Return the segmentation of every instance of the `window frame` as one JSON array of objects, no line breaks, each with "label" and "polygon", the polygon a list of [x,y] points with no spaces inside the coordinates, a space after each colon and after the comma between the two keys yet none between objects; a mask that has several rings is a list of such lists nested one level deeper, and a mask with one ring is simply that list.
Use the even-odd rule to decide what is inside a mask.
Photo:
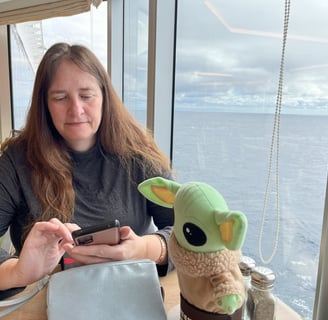
[{"label": "window frame", "polygon": [[160,1],[154,0],[149,2],[149,37],[148,60],[148,81],[147,86],[148,90],[147,101],[147,128],[151,130],[158,145],[165,154],[172,160],[173,128],[174,95],[175,77],[175,54],[176,32],[177,0],[172,0]]},{"label": "window frame", "polygon": [[108,72],[111,78],[112,83],[117,93],[122,100],[123,98],[123,85],[124,63],[124,1],[118,1],[115,0],[108,2],[107,12],[108,24],[108,46],[107,50]]},{"label": "window frame", "polygon": [[0,102],[0,142],[2,142],[9,136],[11,131],[13,127],[12,118],[12,113],[11,90],[10,61],[9,38],[8,33],[9,35],[8,27],[1,25],[0,28],[0,56],[2,57],[0,60],[0,85],[1,89]]}]

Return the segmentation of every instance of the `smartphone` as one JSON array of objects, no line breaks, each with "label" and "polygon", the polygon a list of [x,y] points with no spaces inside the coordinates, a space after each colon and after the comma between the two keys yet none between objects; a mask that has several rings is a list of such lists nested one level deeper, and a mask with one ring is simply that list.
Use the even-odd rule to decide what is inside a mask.
[{"label": "smartphone", "polygon": [[78,245],[84,245],[105,244],[114,245],[120,243],[120,223],[118,220],[115,220],[77,230],[72,232],[72,236],[75,244]]}]

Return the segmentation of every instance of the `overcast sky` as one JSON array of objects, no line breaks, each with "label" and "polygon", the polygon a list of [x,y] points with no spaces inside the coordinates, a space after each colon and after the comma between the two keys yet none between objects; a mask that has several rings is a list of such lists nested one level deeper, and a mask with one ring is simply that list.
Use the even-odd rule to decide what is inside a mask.
[{"label": "overcast sky", "polygon": [[[243,108],[262,107],[274,111],[278,83],[282,46],[282,37],[284,18],[284,0],[225,1],[219,0],[179,0],[178,15],[176,75],[176,87],[177,107]],[[290,110],[302,112],[303,108],[328,115],[328,32],[326,14],[328,10],[328,1],[318,0],[292,0],[285,60],[283,105]],[[90,46],[106,64],[106,7],[107,3],[103,3],[99,8],[84,14],[67,18],[48,19],[43,21],[43,29],[45,46],[49,47],[51,43],[60,41],[79,42]],[[131,1],[131,6],[139,5],[138,20],[138,54],[130,55],[132,70],[126,69],[131,89],[137,84],[138,90],[145,93],[146,77],[134,69],[146,70],[147,33],[139,31],[147,28],[147,0]],[[134,36],[132,31],[129,36]],[[137,25],[131,27],[137,29]]]},{"label": "overcast sky", "polygon": [[[204,88],[203,93],[215,104],[240,104],[248,107],[255,103],[273,103],[277,91],[282,44],[282,36],[284,17],[284,1],[238,1],[238,7],[235,1],[194,1],[182,0],[179,12],[180,22],[179,26],[178,59],[178,76],[185,80],[177,84],[185,87],[177,90],[185,95],[187,91],[195,102],[196,88]],[[285,60],[285,81],[283,101],[290,106],[308,106],[327,109],[328,75],[328,39],[327,35],[328,31],[325,15],[328,8],[326,1],[302,1],[292,2]],[[191,3],[198,3],[197,7],[186,10]],[[192,73],[193,70],[199,73]]]}]

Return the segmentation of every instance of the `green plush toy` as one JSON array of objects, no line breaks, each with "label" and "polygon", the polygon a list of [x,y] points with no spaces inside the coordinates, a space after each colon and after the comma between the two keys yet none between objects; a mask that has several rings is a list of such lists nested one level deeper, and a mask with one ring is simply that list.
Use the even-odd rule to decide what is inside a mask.
[{"label": "green plush toy", "polygon": [[[174,222],[173,231],[168,243],[169,253],[172,260],[176,267],[181,295],[181,319],[203,320],[208,319],[223,319],[241,319],[241,307],[244,301],[245,293],[243,278],[238,266],[241,256],[240,248],[242,247],[247,232],[247,220],[244,214],[238,211],[230,211],[222,195],[208,184],[199,182],[191,182],[182,184],[156,176],[143,182],[138,187],[139,191],[149,200],[164,207],[174,208]],[[227,316],[222,318],[222,314]]]}]

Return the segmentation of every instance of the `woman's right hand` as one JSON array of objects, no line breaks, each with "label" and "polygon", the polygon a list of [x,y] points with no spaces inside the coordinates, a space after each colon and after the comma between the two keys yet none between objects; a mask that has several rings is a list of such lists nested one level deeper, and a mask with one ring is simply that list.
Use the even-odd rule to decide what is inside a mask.
[{"label": "woman's right hand", "polygon": [[[15,264],[11,261],[12,265],[10,271],[11,285],[7,284],[8,288],[25,286],[39,280],[46,275],[51,273],[58,264],[65,251],[63,247],[65,244],[74,242],[73,241],[71,234],[66,225],[55,218],[48,221],[38,222],[34,224],[25,241],[20,255]],[[4,276],[3,272],[0,270],[0,275]],[[0,286],[3,290],[3,284],[2,281]],[[14,259],[9,259],[9,261]],[[6,264],[7,261],[3,263]]]}]

